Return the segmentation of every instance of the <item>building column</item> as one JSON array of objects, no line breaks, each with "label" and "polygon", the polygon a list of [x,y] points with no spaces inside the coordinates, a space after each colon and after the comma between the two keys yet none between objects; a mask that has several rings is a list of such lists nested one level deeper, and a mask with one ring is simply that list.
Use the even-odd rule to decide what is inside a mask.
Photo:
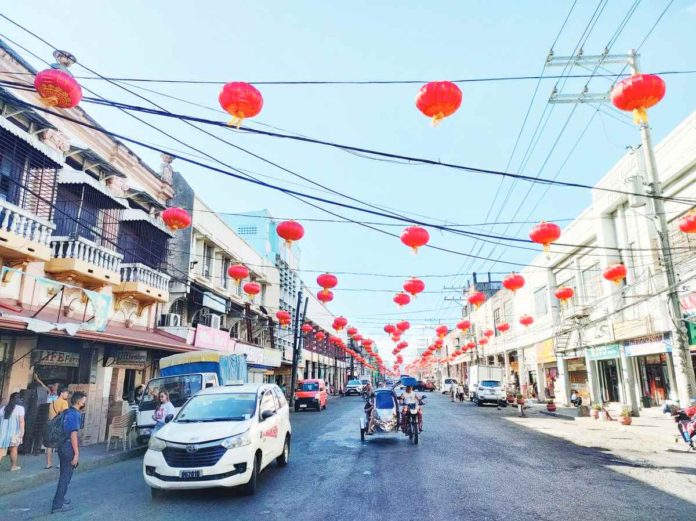
[{"label": "building column", "polygon": [[503,354],[504,358],[504,369],[505,381],[504,383],[506,388],[506,390],[509,385],[511,379],[511,375],[510,371],[511,371],[510,365],[509,352],[505,351],[504,352]]},{"label": "building column", "polygon": [[676,378],[674,370],[674,365],[671,353],[666,353],[666,363],[668,371],[669,383],[669,394],[668,398],[676,402],[679,400],[677,391],[676,386]]},{"label": "building column", "polygon": [[546,380],[544,368],[544,364],[537,363],[537,380],[538,394],[537,398],[538,402],[542,403],[546,403],[546,395],[545,391],[546,387]]},{"label": "building column", "polygon": [[585,356],[585,365],[587,369],[588,384],[588,388],[590,396],[591,403],[601,403],[601,397],[599,389],[599,376],[597,370],[596,362],[592,360]]},{"label": "building column", "polygon": [[639,401],[636,395],[636,382],[633,364],[631,358],[627,357],[625,351],[624,346],[620,344],[619,348],[621,363],[622,385],[624,388],[624,396],[626,404],[632,411],[633,416],[639,416]]},{"label": "building column", "polygon": [[527,395],[527,390],[529,385],[528,376],[528,372],[526,367],[524,353],[524,349],[518,349],[518,363],[520,382],[520,392],[526,399]]},{"label": "building column", "polygon": [[561,395],[555,398],[560,399],[562,406],[570,406],[570,382],[568,373],[567,360],[561,356],[557,356],[558,380],[559,384],[558,387]]}]

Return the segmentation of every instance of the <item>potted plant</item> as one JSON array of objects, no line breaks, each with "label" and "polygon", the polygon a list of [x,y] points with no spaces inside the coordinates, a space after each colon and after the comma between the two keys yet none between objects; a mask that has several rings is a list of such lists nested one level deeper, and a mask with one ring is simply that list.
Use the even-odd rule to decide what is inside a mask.
[{"label": "potted plant", "polygon": [[520,405],[524,405],[525,401],[525,399],[521,393],[518,393],[516,397],[517,404]]},{"label": "potted plant", "polygon": [[556,412],[557,408],[557,407],[554,401],[552,400],[547,400],[546,405],[548,413],[549,412]]},{"label": "potted plant", "polygon": [[512,394],[507,394],[507,398],[506,396],[507,401],[509,404],[513,404],[515,401],[515,396]]},{"label": "potted plant", "polygon": [[593,403],[591,409],[591,414],[592,418],[597,419],[599,419],[599,414],[601,410],[602,412],[602,405],[598,403]]},{"label": "potted plant", "polygon": [[620,419],[620,423],[623,425],[631,425],[632,421],[631,413],[631,409],[627,406],[623,406],[620,411],[619,415]]}]

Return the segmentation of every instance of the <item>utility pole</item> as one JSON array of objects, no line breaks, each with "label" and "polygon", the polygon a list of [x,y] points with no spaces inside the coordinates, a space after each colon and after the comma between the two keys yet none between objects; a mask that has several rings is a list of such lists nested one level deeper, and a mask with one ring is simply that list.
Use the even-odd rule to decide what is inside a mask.
[{"label": "utility pole", "polygon": [[297,374],[299,362],[300,348],[300,337],[301,331],[300,322],[304,323],[308,302],[308,297],[305,301],[304,308],[302,314],[302,319],[300,319],[300,309],[302,302],[302,291],[300,290],[298,294],[294,327],[293,344],[292,372],[291,375],[290,402],[290,408],[294,407],[294,393],[297,382]]}]

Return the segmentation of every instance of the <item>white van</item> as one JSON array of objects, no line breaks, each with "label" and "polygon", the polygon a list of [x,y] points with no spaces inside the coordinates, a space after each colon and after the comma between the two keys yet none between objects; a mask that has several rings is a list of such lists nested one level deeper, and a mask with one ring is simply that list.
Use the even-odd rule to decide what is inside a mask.
[{"label": "white van", "polygon": [[457,384],[458,383],[456,379],[447,377],[446,377],[442,379],[441,387],[440,389],[443,394],[447,394],[451,392],[451,389],[454,385],[455,389]]}]

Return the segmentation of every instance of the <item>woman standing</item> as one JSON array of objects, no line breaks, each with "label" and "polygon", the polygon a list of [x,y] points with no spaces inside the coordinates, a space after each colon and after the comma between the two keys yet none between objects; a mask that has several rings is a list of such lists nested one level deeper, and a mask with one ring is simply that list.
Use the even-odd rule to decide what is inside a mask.
[{"label": "woman standing", "polygon": [[22,468],[17,465],[18,461],[18,447],[21,443],[24,435],[25,423],[24,419],[25,413],[24,407],[20,403],[20,394],[16,392],[11,394],[7,405],[0,408],[0,463],[5,455],[9,451],[11,463],[10,471],[16,471]]},{"label": "woman standing", "polygon": [[176,411],[173,405],[169,399],[169,395],[166,390],[162,390],[159,394],[159,400],[160,404],[154,413],[153,418],[156,423],[153,430],[153,434],[163,427],[165,424],[165,419],[169,414],[174,415]]}]

